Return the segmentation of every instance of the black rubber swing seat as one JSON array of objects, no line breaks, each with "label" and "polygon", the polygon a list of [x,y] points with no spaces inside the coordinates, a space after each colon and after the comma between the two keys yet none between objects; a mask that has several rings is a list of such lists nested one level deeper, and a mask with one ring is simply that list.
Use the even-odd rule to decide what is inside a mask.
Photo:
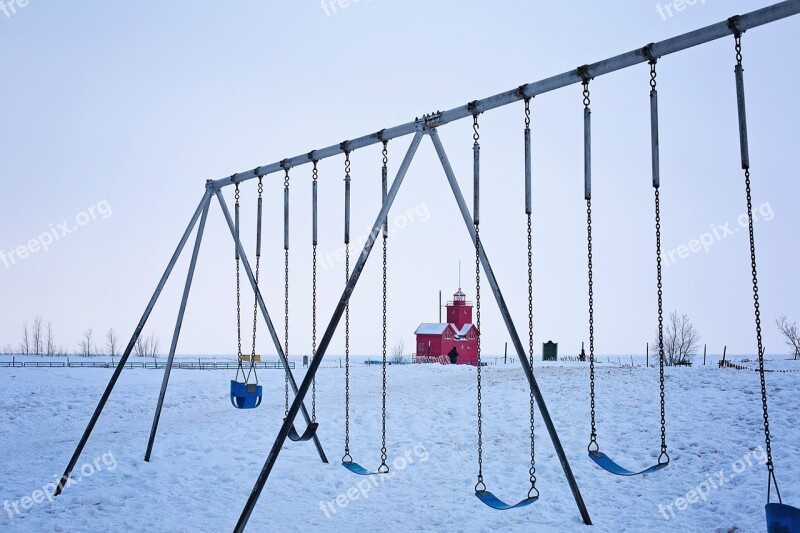
[{"label": "black rubber swing seat", "polygon": [[508,504],[499,499],[492,493],[486,490],[476,490],[475,495],[481,502],[493,509],[498,510],[508,510],[526,507],[538,500],[538,496],[527,498],[515,504]]},{"label": "black rubber swing seat", "polygon": [[795,533],[800,532],[800,509],[788,505],[777,503],[768,503],[765,507],[767,526],[767,533]]},{"label": "black rubber swing seat", "polygon": [[665,467],[669,464],[668,462],[656,464],[644,470],[635,472],[622,467],[603,453],[598,451],[590,451],[588,454],[590,458],[599,466],[610,473],[621,476],[633,476],[646,474],[655,472]]},{"label": "black rubber swing seat", "polygon": [[313,439],[316,433],[319,423],[313,422],[308,425],[306,429],[302,435],[298,434],[293,424],[291,427],[288,434],[289,439],[295,442],[304,442]]}]

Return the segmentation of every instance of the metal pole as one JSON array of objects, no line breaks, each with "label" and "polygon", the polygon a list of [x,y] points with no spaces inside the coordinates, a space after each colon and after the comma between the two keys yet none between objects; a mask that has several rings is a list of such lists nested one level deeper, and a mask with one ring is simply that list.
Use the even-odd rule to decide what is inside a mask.
[{"label": "metal pole", "polygon": [[182,298],[175,327],[167,363],[164,374],[154,417],[144,459],[144,460],[149,463],[151,455],[169,380],[170,374],[186,308],[201,244],[211,199],[210,194],[205,199],[202,213],[197,231],[196,238]]},{"label": "metal pole", "polygon": [[[236,525],[234,532],[240,533],[244,530],[280,452],[304,398],[308,391],[344,312],[345,308],[365,266],[372,249],[418,147],[424,132],[420,128],[413,139],[385,201],[376,219],[368,239],[362,251],[330,321],[320,342],[316,356],[312,361],[279,432]],[[217,190],[218,198],[221,193]]]},{"label": "metal pole", "polygon": [[[549,434],[584,523],[588,525],[592,524],[589,514],[551,418],[545,402],[532,371],[523,346],[482,244],[480,250],[481,263],[492,290],[523,369],[535,396],[541,415]],[[430,129],[429,135],[434,145],[473,242],[475,244],[476,238],[472,218],[438,134],[435,129]]]},{"label": "metal pole", "polygon": [[[257,298],[258,304],[277,352],[278,356],[281,361],[289,381],[290,385],[296,396],[298,389],[294,377],[282,347],[281,342],[274,327],[260,291],[256,285],[253,273],[243,247],[237,235],[235,226],[221,191],[218,188],[215,192],[225,218],[227,222],[246,273]],[[313,440],[319,455],[323,463],[329,463],[317,435],[315,433]],[[304,404],[301,407],[303,416],[307,424],[312,423]]]},{"label": "metal pole", "polygon": [[63,474],[55,491],[54,496],[61,494],[83,450],[126,363],[140,334],[144,327],[191,233],[201,213],[204,203],[208,203],[211,193],[211,189],[207,189],[202,198],[187,227],[140,320],[106,388],[103,393],[77,446]]},{"label": "metal pole", "polygon": [[[438,112],[428,117],[428,127],[437,127],[541,94],[583,82],[583,74],[595,78],[649,61],[650,57],[659,58],[732,35],[733,31],[726,20],[718,23],[625,53],[576,69],[517,88],[443,112]],[[400,125],[338,144],[299,155],[214,181],[215,188],[219,188],[342,154],[346,148],[351,151],[414,133],[417,128],[417,120]],[[737,17],[736,26],[742,33],[750,29],[800,14],[800,0],[787,0]]]}]

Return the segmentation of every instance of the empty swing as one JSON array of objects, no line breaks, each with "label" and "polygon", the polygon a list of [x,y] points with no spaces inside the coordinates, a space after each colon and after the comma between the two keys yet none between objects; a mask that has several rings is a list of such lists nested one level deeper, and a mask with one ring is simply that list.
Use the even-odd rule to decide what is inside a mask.
[{"label": "empty swing", "polygon": [[[382,281],[382,412],[381,416],[382,426],[381,463],[375,472],[368,470],[353,460],[350,450],[350,326],[349,300],[345,308],[345,439],[344,454],[341,461],[343,466],[351,472],[360,475],[388,474],[390,469],[387,463],[386,432],[387,381],[387,261],[388,213],[382,228],[383,246]],[[345,255],[345,282],[350,280],[350,186],[351,182],[350,171],[350,151],[346,149],[346,143],[342,143],[345,154],[345,224],[344,233]],[[382,204],[386,201],[388,190],[388,141],[383,139],[382,160]]]},{"label": "empty swing", "polygon": [[[284,288],[284,354],[288,367],[289,357],[289,246],[289,186],[290,182],[289,171],[285,166],[285,160],[281,165],[285,172],[284,185]],[[296,430],[293,423],[287,435],[289,439],[295,442],[302,442],[310,440],[314,437],[318,426],[316,419],[315,405],[312,411],[312,420],[306,428],[304,432],[300,435]],[[284,386],[285,384],[285,410],[284,417],[288,416],[289,408],[289,387],[288,370],[285,375]]]},{"label": "empty swing", "polygon": [[[250,409],[258,407],[262,400],[262,386],[258,384],[255,349],[257,326],[258,298],[257,292],[255,296],[253,327],[253,341],[251,353],[243,356],[242,350],[241,317],[240,268],[239,240],[240,232],[240,198],[239,183],[235,187],[235,207],[236,255],[236,290],[237,312],[237,355],[238,361],[236,377],[230,384],[230,396],[232,405],[239,409]],[[259,175],[258,194],[257,226],[256,265],[255,278],[256,288],[258,288],[261,248],[262,197],[263,189],[262,177]],[[249,368],[245,371],[243,363],[246,359]],[[238,381],[240,372],[242,376],[242,381]],[[254,381],[250,383],[251,375]]]},{"label": "empty swing", "polygon": [[[478,448],[478,471],[477,482],[474,489],[476,497],[486,505],[495,510],[507,510],[525,507],[538,500],[539,492],[536,486],[534,423],[534,397],[532,387],[530,393],[530,488],[525,499],[515,504],[505,503],[488,490],[483,478],[482,378],[481,373],[482,366],[481,355],[481,286],[480,282],[481,268],[481,249],[479,227],[479,198],[480,154],[478,114],[474,113],[473,119],[474,192],[473,221],[475,236],[476,326],[478,330],[476,350],[477,358],[477,402]],[[532,369],[533,358],[532,321],[532,253],[531,230],[530,172],[530,100],[525,98],[525,188],[526,194],[525,207],[528,223],[528,281],[529,327],[529,360]]]},{"label": "empty swing", "polygon": [[[741,45],[741,32],[737,26],[737,18],[735,17],[728,22],[735,36],[736,65],[735,70],[741,158],[741,166],[744,171],[752,277],[755,322],[758,356],[764,432],[767,457],[768,482],[767,501],[765,510],[768,533],[788,533],[800,531],[800,509],[787,504],[783,504],[774,469],[771,444],[771,435],[768,411],[768,400],[765,379],[764,358],[756,256],[753,213],[748,140]],[[774,484],[778,503],[771,503],[772,488]]]},{"label": "empty swing", "polygon": [[[656,464],[640,471],[632,471],[621,466],[600,450],[597,440],[595,403],[594,311],[592,237],[591,172],[591,117],[589,83],[590,77],[585,66],[580,69],[583,79],[584,132],[585,197],[587,209],[588,288],[589,322],[590,393],[591,427],[590,442],[587,448],[589,457],[600,467],[613,474],[623,476],[633,476],[655,472],[667,466],[670,461],[667,451],[665,417],[663,324],[662,271],[661,263],[660,202],[659,190],[660,184],[658,140],[658,120],[656,78],[656,58],[650,56],[650,78],[652,177],[655,194],[655,211],[658,307],[660,406],[661,451]],[[644,51],[649,55],[649,47]]]}]

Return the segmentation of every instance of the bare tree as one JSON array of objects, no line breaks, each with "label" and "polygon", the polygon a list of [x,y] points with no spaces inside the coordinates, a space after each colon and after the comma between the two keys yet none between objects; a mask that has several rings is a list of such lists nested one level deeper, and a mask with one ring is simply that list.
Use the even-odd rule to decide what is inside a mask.
[{"label": "bare tree", "polygon": [[81,351],[77,355],[88,357],[94,355],[96,352],[96,348],[93,343],[93,328],[88,328],[90,329],[85,330],[81,339],[78,343]]},{"label": "bare tree", "polygon": [[5,355],[13,355],[17,352],[15,350],[10,343],[5,345],[4,345],[1,351],[0,352],[1,353]]},{"label": "bare tree", "polygon": [[41,316],[37,316],[32,323],[31,332],[31,347],[34,355],[42,355],[45,349],[44,342],[45,342],[43,328],[43,319]]},{"label": "bare tree", "polygon": [[[665,363],[670,366],[674,365],[691,364],[694,357],[699,347],[700,337],[687,315],[678,315],[677,311],[673,311],[670,315],[664,327],[664,349]],[[657,333],[656,338],[651,351],[656,357],[659,353],[659,341]]]},{"label": "bare tree", "polygon": [[28,327],[28,323],[24,321],[23,326],[23,334],[21,342],[18,351],[19,355],[29,355],[31,352],[31,344],[29,332]]},{"label": "bare tree", "polygon": [[390,362],[393,364],[403,364],[406,362],[405,351],[405,345],[404,340],[402,336],[392,349]]},{"label": "bare tree", "polygon": [[155,358],[158,354],[159,348],[159,344],[160,342],[158,336],[152,331],[148,340],[148,355]]},{"label": "bare tree", "polygon": [[109,328],[106,334],[106,346],[111,357],[114,357],[118,355],[118,346],[119,340],[117,334],[113,328]]},{"label": "bare tree", "polygon": [[51,356],[56,355],[55,340],[52,324],[49,320],[46,326],[46,334],[45,347],[46,355]]},{"label": "bare tree", "polygon": [[776,322],[777,326],[784,339],[786,344],[793,350],[795,361],[800,355],[800,331],[798,331],[798,327],[796,322],[789,323],[788,318],[783,314]]}]

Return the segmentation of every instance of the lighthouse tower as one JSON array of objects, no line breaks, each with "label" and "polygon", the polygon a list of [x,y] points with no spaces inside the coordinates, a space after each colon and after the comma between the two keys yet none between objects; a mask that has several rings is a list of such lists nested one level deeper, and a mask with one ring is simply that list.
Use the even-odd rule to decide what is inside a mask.
[{"label": "lighthouse tower", "polygon": [[453,296],[453,300],[447,303],[447,322],[455,325],[456,329],[460,331],[465,324],[471,324],[472,320],[473,308],[470,302],[467,302],[465,294],[459,289]]}]

